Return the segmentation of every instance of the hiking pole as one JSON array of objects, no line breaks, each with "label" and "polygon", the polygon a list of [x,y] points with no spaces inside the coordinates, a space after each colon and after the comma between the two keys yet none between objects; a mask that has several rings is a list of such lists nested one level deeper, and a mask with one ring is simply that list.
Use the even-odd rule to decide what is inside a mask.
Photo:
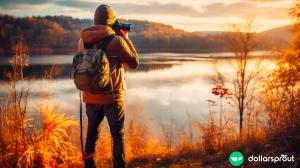
[{"label": "hiking pole", "polygon": [[82,124],[83,126],[82,119],[82,102],[81,91],[79,91],[80,103],[80,134],[81,148],[82,156],[84,159],[85,155],[85,154],[83,142],[83,137]]}]

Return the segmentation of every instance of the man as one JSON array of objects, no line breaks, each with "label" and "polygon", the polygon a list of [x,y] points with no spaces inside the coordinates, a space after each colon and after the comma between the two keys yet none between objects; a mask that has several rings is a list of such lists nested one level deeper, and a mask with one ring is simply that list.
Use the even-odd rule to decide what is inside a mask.
[{"label": "man", "polygon": [[93,158],[95,151],[95,144],[98,137],[98,127],[106,115],[113,141],[113,166],[116,168],[121,168],[125,167],[125,159],[123,133],[124,135],[124,115],[125,111],[124,98],[124,89],[125,85],[124,76],[124,69],[123,65],[125,65],[132,69],[137,68],[139,62],[137,53],[131,41],[128,37],[127,32],[120,30],[120,35],[116,34],[112,27],[116,20],[115,14],[112,8],[106,5],[100,5],[96,10],[94,16],[94,25],[82,30],[81,34],[81,38],[78,43],[78,48],[80,52],[84,50],[84,44],[89,43],[95,43],[103,41],[104,44],[110,36],[110,39],[105,51],[107,53],[111,68],[111,73],[113,89],[96,94],[85,91],[83,94],[83,100],[86,104],[86,112],[88,119],[88,125],[85,151],[86,157],[84,155],[85,167],[95,167],[95,163]]}]

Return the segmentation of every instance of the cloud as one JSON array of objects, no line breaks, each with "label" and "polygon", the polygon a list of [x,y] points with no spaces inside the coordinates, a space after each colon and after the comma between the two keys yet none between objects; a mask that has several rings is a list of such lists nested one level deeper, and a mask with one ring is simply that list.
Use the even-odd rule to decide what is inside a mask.
[{"label": "cloud", "polygon": [[89,10],[94,9],[101,3],[91,2],[86,1],[72,0],[62,0],[60,1],[56,1],[55,4],[62,6],[68,7],[72,7],[84,10],[89,9]]},{"label": "cloud", "polygon": [[54,0],[1,0],[0,2],[0,6],[3,8],[16,8],[26,5],[38,5],[50,3],[54,2]]},{"label": "cloud", "polygon": [[[196,8],[192,6],[176,3],[160,3],[152,2],[154,3],[143,4],[121,3],[109,3],[119,14],[126,15],[142,14],[161,15],[174,15],[199,18],[202,17],[244,17],[255,16],[265,18],[269,18],[273,19],[280,18],[287,18],[287,9],[283,7],[260,7],[255,4],[246,2],[241,2],[229,4],[223,3],[214,3],[203,7],[202,10]],[[76,1],[59,1],[55,3],[62,6],[64,6],[91,10],[97,7],[100,3],[92,2],[84,2],[74,0]]]},{"label": "cloud", "polygon": [[281,7],[260,7],[255,4],[251,3],[244,2],[240,2],[238,3],[227,4],[223,3],[217,3],[211,4],[205,7],[203,12],[203,16],[212,17],[218,16],[229,17],[247,17],[252,16],[264,18],[274,19],[278,19],[287,18],[287,8]]},{"label": "cloud", "polygon": [[[205,18],[216,17],[220,18],[239,17],[256,17],[272,19],[283,19],[287,18],[287,7],[272,7],[260,6],[256,3],[252,3],[248,1],[265,1],[284,1],[282,0],[247,0],[248,2],[243,1],[239,2],[231,3],[214,3],[204,6],[197,8],[190,4],[176,3],[165,3],[151,2],[142,4],[132,3],[131,2],[127,3],[120,2],[108,3],[110,5],[116,10],[117,14],[122,15],[157,15],[159,18],[159,15],[164,15],[183,16],[193,18]],[[94,1],[70,0],[1,0],[0,4],[2,8],[11,8],[26,5],[51,4],[69,8],[74,8],[79,10],[93,12],[100,3]]]},{"label": "cloud", "polygon": [[[201,14],[201,12],[190,6],[185,5],[176,3],[167,3],[165,4],[157,3],[139,4],[127,3],[109,3],[118,13],[125,14],[157,14],[178,15],[182,15],[189,16],[193,17],[193,16]],[[76,0],[72,1],[59,1],[55,3],[62,6],[80,8],[84,10],[88,9],[89,10],[94,9],[101,3],[91,2],[86,2]]]},{"label": "cloud", "polygon": [[278,2],[287,1],[285,0],[248,0],[246,1],[259,2]]}]

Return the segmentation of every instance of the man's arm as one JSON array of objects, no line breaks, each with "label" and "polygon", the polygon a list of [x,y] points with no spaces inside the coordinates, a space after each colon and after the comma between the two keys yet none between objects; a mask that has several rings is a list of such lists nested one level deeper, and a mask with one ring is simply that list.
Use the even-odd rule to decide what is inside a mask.
[{"label": "man's arm", "polygon": [[138,66],[139,62],[139,58],[135,48],[132,43],[130,39],[128,38],[121,38],[120,36],[120,58],[121,62],[127,64],[129,68],[134,69],[136,69]]}]

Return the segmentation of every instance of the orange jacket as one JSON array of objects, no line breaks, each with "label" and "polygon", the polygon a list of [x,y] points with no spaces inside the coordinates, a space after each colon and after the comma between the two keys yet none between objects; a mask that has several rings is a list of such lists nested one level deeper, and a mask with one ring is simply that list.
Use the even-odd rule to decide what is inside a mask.
[{"label": "orange jacket", "polygon": [[[92,93],[85,91],[83,93],[83,102],[90,104],[110,104],[114,101],[124,101],[124,92],[125,88],[124,73],[124,65],[132,69],[138,68],[139,61],[137,53],[133,45],[129,39],[124,39],[116,34],[113,39],[107,47],[106,51],[109,56],[108,57],[111,66],[116,67],[118,66],[120,68],[111,68],[112,79],[114,94],[112,94],[112,91],[106,91],[102,93]],[[78,48],[79,52],[83,51],[84,47],[83,43],[93,43],[98,42],[102,40],[106,37],[110,35],[115,33],[110,27],[102,25],[96,25],[83,29],[81,33],[81,38],[78,43]]]}]

